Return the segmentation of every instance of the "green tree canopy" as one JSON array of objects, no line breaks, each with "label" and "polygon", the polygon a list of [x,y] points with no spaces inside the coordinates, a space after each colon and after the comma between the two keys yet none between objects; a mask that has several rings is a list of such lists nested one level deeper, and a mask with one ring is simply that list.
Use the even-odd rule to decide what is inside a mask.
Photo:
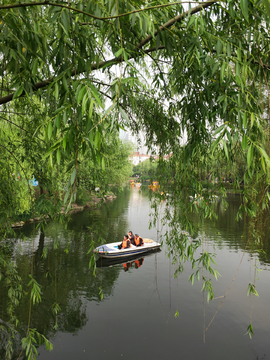
[{"label": "green tree canopy", "polygon": [[[263,117],[265,109],[261,107],[262,88],[268,88],[269,64],[269,1],[238,0],[233,2],[209,1],[203,3],[159,1],[149,3],[144,1],[126,2],[111,1],[46,2],[22,3],[15,1],[4,1],[0,8],[1,72],[2,82],[0,103],[4,114],[8,113],[12,107],[18,106],[21,97],[26,97],[30,104],[37,95],[48,109],[49,117],[46,121],[47,140],[54,139],[55,162],[61,160],[60,148],[69,157],[77,157],[79,152],[85,152],[85,140],[95,152],[99,152],[103,121],[109,116],[112,128],[121,125],[130,127],[135,131],[142,129],[146,130],[149,142],[158,144],[163,151],[172,151],[186,131],[190,153],[198,146],[209,146],[213,131],[221,125],[220,138],[225,138],[231,142],[241,139],[244,150],[249,148],[249,164],[256,153],[262,160],[262,166],[268,165],[268,158],[264,151],[262,132],[266,126]],[[226,154],[228,148],[223,144]]]},{"label": "green tree canopy", "polygon": [[[66,196],[70,203],[74,198],[80,162],[83,157],[91,157],[92,161],[104,169],[111,164],[105,150],[111,151],[108,145],[112,136],[121,128],[128,128],[135,133],[141,130],[145,131],[148,146],[157,149],[160,155],[172,153],[169,172],[170,176],[164,176],[160,179],[173,181],[175,190],[180,191],[184,188],[201,194],[200,172],[195,169],[204,164],[210,164],[216,151],[216,159],[232,163],[241,158],[241,178],[253,185],[244,191],[246,203],[243,208],[251,216],[257,213],[258,205],[252,206],[246,202],[260,196],[259,207],[267,209],[269,200],[269,139],[270,131],[269,114],[270,110],[269,97],[269,26],[270,6],[267,0],[208,1],[204,2],[136,1],[51,1],[24,3],[6,0],[0,6],[1,122],[21,127],[29,139],[21,145],[23,155],[31,156],[25,149],[30,144],[41,145],[36,136],[42,139],[39,164],[50,164],[56,168],[65,162],[70,173]],[[19,162],[9,143],[0,144],[1,152]],[[19,124],[14,113],[26,118]],[[258,193],[251,192],[254,187],[259,188]],[[206,206],[205,215],[212,214]]]},{"label": "green tree canopy", "polygon": [[[233,164],[237,158],[243,159],[244,181],[253,185],[244,189],[244,201],[239,211],[257,219],[269,205],[270,102],[269,93],[270,55],[269,26],[270,9],[269,0],[237,0],[196,2],[188,1],[97,0],[22,2],[18,0],[1,0],[0,11],[0,150],[1,202],[8,205],[8,216],[14,211],[19,213],[20,205],[17,199],[23,193],[9,173],[24,173],[26,178],[35,172],[47,184],[52,181],[46,175],[51,167],[51,177],[59,179],[60,167],[65,165],[69,177],[65,200],[73,201],[78,180],[85,175],[80,165],[86,157],[105,170],[113,159],[112,138],[120,128],[128,128],[135,133],[141,130],[145,132],[148,146],[157,148],[160,155],[173,153],[169,163],[159,161],[164,170],[168,166],[170,176],[163,176],[160,181],[171,180],[175,193],[170,205],[179,205],[167,209],[166,218],[171,221],[172,234],[167,236],[180,259],[193,259],[194,249],[177,225],[188,231],[192,228],[186,211],[193,208],[205,217],[211,216],[211,206],[203,200],[199,209],[195,202],[185,203],[177,200],[183,188],[201,194],[202,187],[198,167],[210,163],[214,152]],[[13,335],[17,323],[13,305],[18,303],[23,291],[14,264],[7,261],[0,253],[1,271],[5,276],[9,299],[8,310]],[[40,290],[35,280],[30,278],[32,303],[40,299]],[[29,327],[22,345],[28,352],[33,336]],[[211,260],[205,252],[198,261],[204,266]],[[7,346],[7,359],[12,357],[11,340]],[[115,157],[126,152],[119,146]],[[253,224],[263,227],[263,218]],[[19,142],[15,132],[23,132]],[[208,264],[206,270],[217,276]],[[206,279],[204,290],[210,284]]]}]

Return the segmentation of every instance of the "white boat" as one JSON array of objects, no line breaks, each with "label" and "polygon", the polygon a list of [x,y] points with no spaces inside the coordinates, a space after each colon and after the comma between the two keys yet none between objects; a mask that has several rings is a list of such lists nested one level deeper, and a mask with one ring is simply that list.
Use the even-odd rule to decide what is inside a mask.
[{"label": "white boat", "polygon": [[120,242],[116,242],[102,245],[97,248],[93,251],[99,255],[99,257],[110,259],[114,259],[125,258],[134,256],[153,251],[154,250],[160,249],[161,244],[150,239],[144,239],[144,245],[137,247],[133,245],[129,248],[122,249],[118,249],[118,244],[119,246]]}]

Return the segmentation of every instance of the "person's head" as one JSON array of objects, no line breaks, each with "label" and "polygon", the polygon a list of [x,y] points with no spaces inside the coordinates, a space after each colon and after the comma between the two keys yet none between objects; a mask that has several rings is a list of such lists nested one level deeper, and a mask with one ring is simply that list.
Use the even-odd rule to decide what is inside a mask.
[{"label": "person's head", "polygon": [[129,230],[128,235],[132,235],[133,234],[131,230],[130,232]]},{"label": "person's head", "polygon": [[137,234],[135,234],[135,238],[138,238],[140,236]]},{"label": "person's head", "polygon": [[128,239],[128,235],[124,235],[124,240],[127,240]]}]

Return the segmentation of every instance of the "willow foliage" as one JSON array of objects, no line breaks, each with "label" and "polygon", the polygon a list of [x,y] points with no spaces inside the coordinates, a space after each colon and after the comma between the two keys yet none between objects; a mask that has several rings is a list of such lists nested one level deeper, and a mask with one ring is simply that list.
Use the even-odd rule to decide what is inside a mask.
[{"label": "willow foliage", "polygon": [[[270,6],[268,0],[251,0],[187,2],[127,0],[61,1],[22,2],[18,0],[3,0],[0,6],[0,131],[3,132],[3,124],[11,121],[15,127],[28,125],[13,115],[22,111],[25,115],[38,101],[42,103],[42,115],[37,122],[31,123],[31,130],[27,144],[35,143],[37,134],[42,138],[42,157],[40,161],[59,166],[64,160],[69,162],[70,179],[66,199],[72,201],[75,193],[79,156],[90,153],[94,162],[104,168],[109,165],[103,155],[108,136],[123,127],[134,131],[145,130],[148,147],[156,146],[160,154],[173,154],[170,164],[170,178],[175,190],[188,189],[198,193],[202,190],[199,176],[194,166],[199,163],[206,164],[215,152],[222,152],[227,162],[233,162],[240,153],[245,160],[244,182],[257,186],[257,193],[252,192],[250,187],[244,190],[244,202],[241,211],[255,217],[268,207],[269,195],[269,115],[270,111],[269,94],[270,54],[269,31]],[[180,215],[183,227],[189,231],[191,225],[185,213],[177,212],[171,214],[168,209],[167,219],[174,223]],[[7,157],[13,157],[12,143],[0,143],[0,152]],[[206,217],[211,215],[211,209],[205,201],[201,214]],[[182,233],[182,241],[175,244],[183,252],[188,248],[180,246],[185,240]],[[192,259],[192,249],[188,247],[189,251],[184,257]]]},{"label": "willow foliage", "polygon": [[264,111],[269,112],[261,106],[262,88],[267,92],[269,71],[269,5],[267,1],[210,1],[199,4],[164,1],[147,2],[143,1],[111,1],[48,2],[22,3],[15,1],[4,1],[0,8],[1,71],[2,83],[0,103],[5,114],[14,104],[18,104],[22,96],[30,101],[37,95],[48,108],[50,118],[46,120],[46,140],[55,139],[48,153],[55,162],[61,163],[62,151],[66,156],[75,158],[89,145],[95,155],[99,154],[104,120],[109,117],[113,128],[123,125],[136,131],[141,128],[147,131],[149,143],[159,144],[161,150],[167,153],[174,150],[186,132],[188,146],[191,152],[198,147],[208,147],[213,138],[213,129],[218,136],[216,144],[222,139],[226,139],[222,146],[227,156],[235,142],[240,141],[247,157],[247,164],[250,169],[254,158],[260,159],[262,169],[267,172],[269,161],[263,135],[266,126]]}]

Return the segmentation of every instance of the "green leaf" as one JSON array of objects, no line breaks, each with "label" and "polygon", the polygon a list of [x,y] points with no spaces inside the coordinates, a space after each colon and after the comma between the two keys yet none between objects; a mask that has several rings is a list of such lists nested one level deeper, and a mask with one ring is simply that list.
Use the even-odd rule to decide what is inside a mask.
[{"label": "green leaf", "polygon": [[116,57],[120,56],[123,52],[124,50],[125,49],[121,48],[113,55]]},{"label": "green leaf", "polygon": [[22,93],[23,91],[24,90],[22,85],[20,86],[19,87],[16,91],[13,96],[13,100],[14,99],[18,98]]},{"label": "green leaf", "polygon": [[267,13],[270,18],[270,4],[269,0],[263,0],[266,10]]},{"label": "green leaf", "polygon": [[248,334],[250,338],[251,339],[252,339],[252,335],[254,335],[253,327],[252,326],[251,321],[247,329],[247,333],[244,335]]},{"label": "green leaf", "polygon": [[89,120],[91,120],[93,111],[93,103],[94,103],[92,98],[91,97],[90,103],[88,117],[89,115]]},{"label": "green leaf", "polygon": [[79,91],[79,88],[77,89],[78,93],[76,91],[77,99],[77,104],[81,104],[80,103],[86,91],[86,87],[84,85]]},{"label": "green leaf", "polygon": [[240,48],[237,48],[237,57],[239,64],[242,60],[242,53]]},{"label": "green leaf", "polygon": [[227,51],[228,57],[231,57],[231,47],[230,43],[227,43]]},{"label": "green leaf", "polygon": [[77,174],[76,168],[74,168],[72,173],[71,176],[70,180],[70,184],[73,185],[76,177],[76,172]]},{"label": "green leaf", "polygon": [[99,288],[99,293],[101,301],[102,300],[104,295],[103,296],[103,291],[101,285]]},{"label": "green leaf", "polygon": [[247,137],[244,133],[242,140],[242,149],[245,150],[246,150],[247,146]]},{"label": "green leaf", "polygon": [[225,71],[227,63],[225,62],[223,62],[220,72],[220,81],[222,82],[224,79]]},{"label": "green leaf", "polygon": [[119,109],[122,116],[125,120],[129,122],[129,118],[127,114],[123,108],[121,106],[120,109]]},{"label": "green leaf", "polygon": [[88,102],[88,97],[89,97],[87,92],[86,92],[83,98],[82,105],[82,116],[84,116],[86,108],[87,100]]},{"label": "green leaf", "polygon": [[137,79],[133,77],[129,77],[122,79],[121,83],[124,84],[128,82],[131,82],[129,83],[134,84],[134,81],[137,81]]},{"label": "green leaf", "polygon": [[103,156],[101,161],[102,169],[104,172],[105,170],[105,160]]},{"label": "green leaf", "polygon": [[230,133],[227,129],[226,131],[226,135],[231,145],[233,145],[233,141]]},{"label": "green leaf", "polygon": [[233,137],[233,143],[237,143],[235,142],[237,141],[239,137],[239,133],[237,132],[236,132]]},{"label": "green leaf", "polygon": [[189,23],[188,21],[187,31],[191,25],[192,25],[195,20],[195,16],[190,16]]},{"label": "green leaf", "polygon": [[270,166],[270,161],[269,157],[266,152],[262,147],[258,146],[258,148],[263,157],[261,159],[265,160],[263,161],[261,160],[262,165],[264,169],[264,171],[266,170],[265,165],[265,163],[268,169]]},{"label": "green leaf", "polygon": [[11,48],[10,52],[14,60],[17,61],[17,57],[16,52],[12,49]]},{"label": "green leaf", "polygon": [[63,124],[66,125],[67,121],[67,111],[64,111],[63,114]]},{"label": "green leaf", "polygon": [[127,62],[128,62],[129,57],[129,53],[128,52],[124,50],[123,53],[124,61]]},{"label": "green leaf", "polygon": [[250,144],[247,155],[247,160],[248,168],[250,168],[253,158],[253,146],[254,145]]},{"label": "green leaf", "polygon": [[240,0],[240,6],[245,19],[248,21],[248,4],[249,0]]},{"label": "green leaf", "polygon": [[58,100],[59,94],[59,86],[57,82],[55,82],[55,86],[54,93],[55,98]]},{"label": "green leaf", "polygon": [[51,155],[52,152],[60,147],[62,140],[63,139],[59,139],[54,145],[50,147],[50,148],[45,154],[42,158],[43,159],[47,158],[50,154]]},{"label": "green leaf", "polygon": [[65,194],[64,201],[64,203],[65,205],[69,197],[70,193],[70,189],[71,191],[70,187]]},{"label": "green leaf", "polygon": [[70,23],[69,13],[68,13],[67,9],[63,9],[61,15],[61,19],[63,27],[66,33],[66,35],[68,35]]},{"label": "green leaf", "polygon": [[131,26],[134,27],[136,20],[136,15],[134,12],[131,16]]},{"label": "green leaf", "polygon": [[227,146],[225,139],[223,139],[223,146],[225,154],[228,160],[229,160],[229,158]]},{"label": "green leaf", "polygon": [[261,160],[261,165],[264,172],[265,173],[266,172],[265,161],[263,157],[261,157],[260,162]]},{"label": "green leaf", "polygon": [[222,137],[222,134],[212,143],[211,148],[212,153],[214,153],[216,147],[219,143]]},{"label": "green leaf", "polygon": [[219,67],[219,62],[215,63],[212,69],[212,74],[213,76]]},{"label": "green leaf", "polygon": [[247,128],[247,115],[246,111],[243,115],[243,127],[246,128]]},{"label": "green leaf", "polygon": [[216,51],[218,56],[222,51],[223,45],[221,41],[218,39],[216,46]]},{"label": "green leaf", "polygon": [[69,172],[71,168],[75,165],[76,161],[77,160],[73,160],[68,164],[66,172]]},{"label": "green leaf", "polygon": [[66,147],[66,137],[64,137],[63,140],[63,148],[65,151]]},{"label": "green leaf", "polygon": [[67,80],[65,76],[64,75],[62,79],[63,85],[65,90],[68,91],[68,85]]},{"label": "green leaf", "polygon": [[254,113],[251,113],[251,123],[250,128],[252,129],[254,123],[255,117]]},{"label": "green leaf", "polygon": [[60,113],[59,115],[58,113],[55,119],[55,125],[57,129],[60,129],[61,123]]},{"label": "green leaf", "polygon": [[60,165],[61,159],[61,155],[59,147],[57,150],[56,156],[57,154],[57,161],[58,165]]},{"label": "green leaf", "polygon": [[226,125],[227,124],[222,124],[221,126],[214,131],[213,136],[217,135],[219,133],[223,130]]},{"label": "green leaf", "polygon": [[99,148],[100,134],[98,130],[95,135],[94,144],[95,148],[98,149]]},{"label": "green leaf", "polygon": [[52,122],[51,121],[48,123],[47,130],[48,139],[50,139],[52,134]]},{"label": "green leaf", "polygon": [[32,72],[34,76],[36,75],[38,66],[38,61],[37,57],[34,61],[32,69]]},{"label": "green leaf", "polygon": [[99,105],[103,108],[104,108],[104,106],[99,96],[99,93],[95,86],[93,84],[89,84],[89,86],[91,89],[91,91]]},{"label": "green leaf", "polygon": [[194,283],[194,279],[195,277],[194,273],[190,275],[189,280],[193,286]]}]

